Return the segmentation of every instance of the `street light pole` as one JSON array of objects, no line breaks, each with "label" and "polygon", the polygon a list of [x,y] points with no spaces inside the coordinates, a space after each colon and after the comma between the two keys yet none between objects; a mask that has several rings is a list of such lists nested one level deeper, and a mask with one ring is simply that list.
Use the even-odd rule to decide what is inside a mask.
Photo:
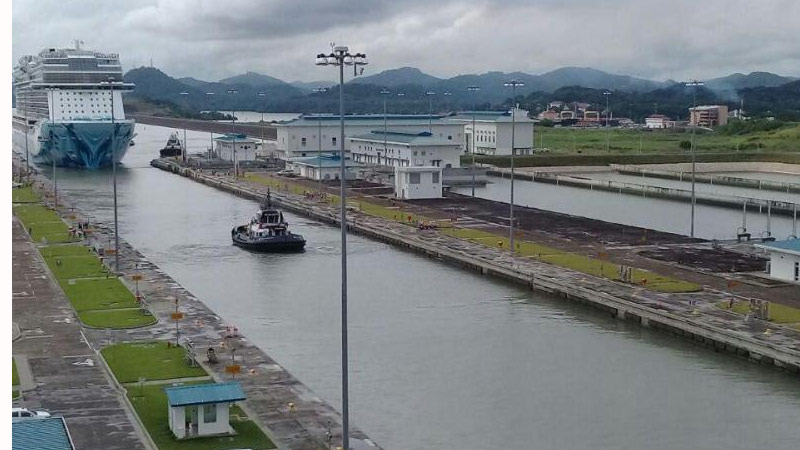
[{"label": "street light pole", "polygon": [[[25,174],[26,182],[29,175],[29,163],[28,136],[29,120],[28,122],[27,105],[28,101],[27,96],[27,91],[22,91],[24,98],[24,104],[25,128],[25,167],[26,165]],[[51,111],[53,111],[54,105],[53,107],[52,95],[51,100],[49,106],[49,112],[51,116],[50,122],[54,121],[53,120]]]},{"label": "street light pole", "polygon": [[[212,123],[214,122],[213,117],[214,112],[213,107],[213,100],[215,93],[213,92],[206,92],[206,95],[209,100],[209,113],[210,119]],[[213,150],[213,124],[210,128],[210,145],[207,159],[210,161]]]},{"label": "street light pole", "polygon": [[607,146],[606,144],[607,153],[610,153],[610,139],[609,116],[609,98],[612,93],[609,91],[604,91],[603,94],[606,98],[606,116]]},{"label": "street light pole", "polygon": [[[384,129],[384,159],[387,158],[387,152],[388,154],[387,147],[387,118],[386,99],[390,92],[387,88],[383,88],[379,93],[383,98],[383,107]],[[380,166],[380,159],[379,157],[378,162]]]},{"label": "street light pole", "polygon": [[429,131],[432,135],[432,99],[436,92],[428,91],[427,90],[426,95],[429,99]]},{"label": "street light pole", "polygon": [[511,139],[511,158],[510,162],[511,170],[510,209],[510,250],[513,255],[515,252],[514,227],[514,168],[515,146],[515,122],[516,100],[516,88],[524,86],[523,82],[519,80],[512,80],[503,84],[506,86],[512,88],[512,103],[511,116],[512,120]]},{"label": "street light pole", "polygon": [[[55,155],[52,148],[52,141],[48,143],[51,145],[51,155],[53,176],[54,190],[54,199],[55,209],[58,210],[58,194],[57,175],[56,162]],[[48,88],[47,91],[50,98],[50,108],[52,111],[53,99],[53,88]],[[27,111],[26,113],[26,167],[27,165]],[[27,108],[27,97],[25,106],[27,110]],[[113,109],[113,103],[112,106]]]},{"label": "street light pole", "polygon": [[[184,117],[183,124],[184,124],[183,129],[183,137],[184,137],[182,149],[182,160],[185,166],[187,159],[187,154],[188,146],[186,134],[186,120]],[[182,96],[187,96],[190,94],[186,91],[178,93]],[[188,109],[188,102],[185,101],[184,104]]]},{"label": "street light pole", "polygon": [[692,170],[691,185],[691,210],[690,237],[695,237],[695,209],[696,205],[695,186],[695,174],[696,164],[694,140],[694,136],[697,125],[696,100],[697,86],[704,86],[704,83],[695,79],[692,79],[685,85],[693,87],[693,105],[692,112],[690,116],[690,125],[692,125],[692,132],[690,140]]},{"label": "street light pole", "polygon": [[[233,138],[232,144],[233,146],[232,155],[234,171],[234,177],[238,179],[238,167],[236,157],[236,145],[235,122],[235,109],[232,103],[231,107],[232,111],[231,110],[232,132],[232,140]],[[234,94],[238,93],[238,90],[234,89],[228,89],[227,92],[229,94]]]},{"label": "street light pole", "polygon": [[347,46],[335,46],[329,55],[318,54],[316,58],[316,64],[321,66],[330,65],[339,67],[339,78],[340,146],[341,152],[340,179],[341,265],[342,348],[342,416],[343,420],[342,439],[343,448],[349,450],[349,407],[348,384],[348,361],[347,306],[347,259],[346,236],[347,225],[346,216],[346,180],[344,110],[344,65],[353,65],[355,70],[360,65],[367,65],[366,55],[362,53],[350,54]]},{"label": "street light pole", "polygon": [[322,132],[321,118],[322,110],[322,93],[327,92],[329,88],[325,87],[319,87],[312,90],[318,94],[319,98],[318,105],[318,113],[319,115],[317,119],[318,125],[318,190],[321,195],[323,191],[322,184]]},{"label": "street light pole", "polygon": [[258,92],[257,95],[258,97],[262,97],[263,103],[261,114],[261,143],[262,153],[265,149],[264,143],[265,139],[264,136],[265,132],[264,114],[266,107],[266,92]]},{"label": "street light pole", "polygon": [[110,143],[112,151],[112,173],[113,195],[114,221],[115,251],[114,250],[115,274],[119,275],[119,244],[118,221],[117,187],[116,172],[116,144],[115,146],[116,129],[114,105],[114,96],[113,85],[115,82],[113,77],[109,76],[106,83],[109,85],[109,89],[111,100],[111,113],[112,133]]},{"label": "street light pole", "polygon": [[[472,162],[471,168],[472,180],[472,197],[475,197],[476,182],[475,165],[475,154],[476,148],[475,149],[476,135],[476,113],[475,109],[476,105],[473,103],[472,118],[471,146]],[[473,100],[474,102],[474,97],[477,92],[480,91],[480,87],[476,86],[468,86],[467,89],[468,91],[473,93]]]}]

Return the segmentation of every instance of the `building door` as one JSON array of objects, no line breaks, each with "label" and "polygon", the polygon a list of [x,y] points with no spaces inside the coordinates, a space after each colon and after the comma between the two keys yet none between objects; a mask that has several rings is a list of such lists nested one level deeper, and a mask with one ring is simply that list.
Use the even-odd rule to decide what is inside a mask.
[{"label": "building door", "polygon": [[800,261],[796,261],[794,264],[794,281],[800,281]]},{"label": "building door", "polygon": [[190,406],[185,406],[185,414],[186,436],[193,436],[197,435],[198,429],[198,410],[196,405]]}]

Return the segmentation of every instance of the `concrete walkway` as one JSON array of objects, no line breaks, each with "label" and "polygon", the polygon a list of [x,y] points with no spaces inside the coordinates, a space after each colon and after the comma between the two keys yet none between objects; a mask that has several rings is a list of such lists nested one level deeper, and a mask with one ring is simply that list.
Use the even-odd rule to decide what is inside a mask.
[{"label": "concrete walkway", "polygon": [[65,418],[76,448],[83,449],[136,450],[145,449],[143,434],[135,425],[135,420],[126,409],[122,397],[99,364],[86,364],[97,357],[83,339],[81,328],[70,305],[31,243],[27,234],[16,218],[12,226],[12,289],[14,293],[12,308],[13,319],[20,327],[20,338],[12,343],[23,392],[22,399],[16,403],[34,409],[43,409]]}]

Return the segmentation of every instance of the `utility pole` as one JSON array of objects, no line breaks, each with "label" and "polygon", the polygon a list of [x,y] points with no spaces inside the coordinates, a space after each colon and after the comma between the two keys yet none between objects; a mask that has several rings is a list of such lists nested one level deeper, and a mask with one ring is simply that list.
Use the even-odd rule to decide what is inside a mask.
[{"label": "utility pole", "polygon": [[[386,106],[387,102],[387,96],[391,93],[387,88],[383,88],[379,93],[383,98],[383,108],[384,130],[384,159],[386,159],[388,154],[387,145],[387,139],[388,141],[387,133],[388,129],[387,128],[388,124],[387,123],[387,110]],[[378,158],[378,163],[380,166],[380,158]]]},{"label": "utility pole", "polygon": [[[232,144],[233,146],[232,155],[234,171],[234,175],[238,180],[238,167],[236,157],[236,145],[235,122],[235,109],[232,103],[231,108],[232,137]],[[234,89],[228,89],[227,92],[229,94],[234,94],[238,93],[238,90]]]},{"label": "utility pole", "polygon": [[696,99],[697,87],[705,84],[697,80],[693,79],[686,83],[687,86],[693,87],[693,107],[690,116],[690,124],[692,127],[692,132],[690,140],[692,170],[691,185],[691,212],[690,237],[695,237],[695,210],[696,204],[695,185],[696,163],[694,139],[695,130],[697,126]]},{"label": "utility pole", "polygon": [[[473,198],[475,197],[476,182],[475,167],[475,155],[476,147],[475,149],[476,135],[476,113],[475,109],[476,105],[473,103],[472,120],[472,127],[471,138],[472,142],[471,146],[472,162],[471,168],[472,178],[472,189],[471,193]],[[480,87],[476,86],[468,86],[467,89],[469,92],[473,93],[473,101],[474,103],[474,98],[478,91],[480,91]]]},{"label": "utility pole", "polygon": [[[214,119],[213,100],[215,93],[213,92],[206,92],[206,95],[209,100],[209,114],[211,122],[213,123]],[[207,160],[210,161],[213,151],[213,125],[210,132],[210,145]]]},{"label": "utility pole", "polygon": [[[188,145],[186,133],[186,118],[184,118],[183,123],[183,137],[184,137],[182,149],[182,161],[185,166],[187,159],[187,155]],[[190,94],[184,91],[179,93],[179,95],[186,97]],[[188,110],[188,101],[184,101],[184,105]]]},{"label": "utility pole", "polygon": [[612,93],[609,91],[604,91],[603,94],[606,98],[606,128],[607,146],[606,144],[607,153],[610,153],[610,139],[609,116],[609,98]]},{"label": "utility pole", "polygon": [[322,110],[322,93],[328,91],[328,87],[317,87],[319,88],[314,88],[314,92],[319,95],[318,108],[319,117],[317,118],[318,126],[318,190],[321,195],[323,191],[322,184],[322,122],[321,118]]},{"label": "utility pole", "polygon": [[510,209],[510,251],[512,255],[515,253],[514,226],[514,168],[515,146],[515,123],[516,101],[516,88],[524,86],[524,82],[517,80],[512,80],[503,84],[506,86],[510,86],[512,89],[512,102],[511,117],[512,121],[511,134],[511,155],[510,164],[511,168]]},{"label": "utility pole", "polygon": [[429,99],[429,131],[432,135],[432,99],[436,92],[428,91],[427,90],[426,95]]}]

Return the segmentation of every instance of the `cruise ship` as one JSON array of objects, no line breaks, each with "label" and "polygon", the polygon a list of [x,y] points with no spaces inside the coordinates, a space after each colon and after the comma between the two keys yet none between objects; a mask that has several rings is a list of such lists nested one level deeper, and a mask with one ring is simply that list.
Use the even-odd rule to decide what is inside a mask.
[{"label": "cruise ship", "polygon": [[133,84],[123,82],[122,69],[118,54],[98,52],[82,49],[80,41],[76,41],[74,48],[46,48],[37,55],[23,56],[13,70],[13,81],[16,103],[13,119],[13,143],[15,151],[28,157],[31,162],[42,165],[95,169],[111,165],[113,157],[118,163],[124,156],[134,135],[134,121],[125,117],[121,93],[133,89]]}]

